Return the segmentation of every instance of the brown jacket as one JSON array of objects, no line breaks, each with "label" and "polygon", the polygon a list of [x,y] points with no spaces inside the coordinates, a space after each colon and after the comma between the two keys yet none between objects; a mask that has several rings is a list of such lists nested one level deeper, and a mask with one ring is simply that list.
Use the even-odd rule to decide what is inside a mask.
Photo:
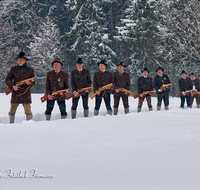
[{"label": "brown jacket", "polygon": [[125,72],[121,74],[119,71],[115,71],[117,72],[113,72],[113,81],[114,89],[118,88],[116,87],[123,88],[129,90],[130,88],[130,77],[129,73]]},{"label": "brown jacket", "polygon": [[[48,72],[47,72],[45,88],[45,93],[46,95],[51,94],[52,94],[53,91],[57,91],[65,89],[66,89],[70,88],[68,86],[68,74],[65,72],[61,70],[58,74],[53,70]],[[65,100],[65,97],[63,97],[58,100]]]},{"label": "brown jacket", "polygon": [[[99,88],[108,84],[113,83],[112,78],[112,73],[108,71],[103,72],[99,71],[94,73],[93,82],[93,88],[94,92],[98,90],[98,88]],[[110,93],[111,93],[111,91],[107,91]]]},{"label": "brown jacket", "polygon": [[188,78],[185,79],[182,78],[178,80],[178,83],[180,92],[185,92],[187,90],[192,90],[193,85],[191,80],[192,79]]},{"label": "brown jacket", "polygon": [[144,76],[140,77],[139,76],[137,83],[137,85],[138,93],[141,94],[145,91],[152,91],[153,89],[153,81],[151,77],[144,78]]},{"label": "brown jacket", "polygon": [[[163,74],[163,76],[159,77],[161,76],[157,75],[154,77],[154,88],[158,91],[160,88],[161,87],[164,85],[169,84],[171,83],[168,76],[169,75]],[[169,93],[170,89],[166,89],[165,92]]]},{"label": "brown jacket", "polygon": [[73,93],[75,91],[77,91],[83,88],[90,87],[92,83],[89,70],[87,69],[82,68],[84,69],[80,72],[79,73],[78,69],[73,70],[71,73],[71,85]]},{"label": "brown jacket", "polygon": [[[11,89],[16,85],[16,83],[29,78],[33,78],[35,75],[34,76],[34,71],[32,67],[27,66],[22,70],[17,66],[12,66],[10,70],[5,79],[5,82],[7,86]],[[18,97],[17,95],[24,93],[25,91],[28,87],[28,85],[22,85],[18,91],[13,91],[11,99],[11,103],[31,103],[31,92],[30,87],[25,94]],[[32,83],[32,87],[34,84],[36,83]]]}]

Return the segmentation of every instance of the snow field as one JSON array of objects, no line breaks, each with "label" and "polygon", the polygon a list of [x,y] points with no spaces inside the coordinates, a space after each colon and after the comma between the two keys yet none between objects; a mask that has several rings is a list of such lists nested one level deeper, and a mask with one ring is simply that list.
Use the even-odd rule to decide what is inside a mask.
[{"label": "snow field", "polygon": [[[125,116],[122,103],[120,101],[119,114],[116,116],[112,116],[106,115],[106,110],[103,101],[99,116],[93,117],[94,100],[89,100],[90,112],[90,118],[84,118],[82,111],[82,100],[80,99],[77,119],[72,120],[70,117],[71,100],[67,102],[67,110],[69,117],[65,120],[61,120],[58,107],[59,106],[55,105],[51,121],[45,121],[44,113],[46,104],[39,101],[42,94],[33,94],[33,100],[32,109],[34,116],[33,120],[26,122],[23,107],[19,106],[16,116],[16,124],[12,125],[8,124],[8,118],[7,114],[10,106],[10,97],[0,94],[2,105],[0,111],[0,148],[1,152],[0,161],[1,165],[0,170],[0,179],[1,189],[6,190],[16,189],[45,190],[63,189],[72,190],[173,190],[181,189],[182,190],[195,190],[200,188],[200,182],[199,178],[200,170],[200,138],[199,119],[200,109],[195,108],[191,109],[179,109],[180,102],[180,98],[170,98],[170,110],[166,112],[163,108],[160,112],[156,111],[156,98],[152,97],[152,104],[155,111],[149,112],[145,101],[141,113],[136,113],[137,107],[137,101],[130,97],[130,113]],[[13,178],[9,176],[8,170],[12,170],[11,173],[16,176],[22,176]],[[43,175],[54,177],[51,178],[36,178]],[[37,175],[33,176],[32,171],[36,171]],[[27,172],[27,176],[24,178],[25,172]]]}]

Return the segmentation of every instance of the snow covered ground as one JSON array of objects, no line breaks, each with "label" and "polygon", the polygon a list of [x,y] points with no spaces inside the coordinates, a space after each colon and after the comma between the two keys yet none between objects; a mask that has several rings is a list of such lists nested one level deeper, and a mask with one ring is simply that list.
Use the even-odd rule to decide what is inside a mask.
[{"label": "snow covered ground", "polygon": [[200,189],[200,126],[199,122],[200,110],[196,108],[190,109],[180,109],[180,98],[170,98],[170,110],[166,112],[163,108],[160,112],[156,112],[156,98],[153,98],[153,102],[154,112],[148,112],[147,106],[145,101],[141,113],[136,113],[137,101],[130,97],[130,113],[125,116],[121,102],[118,116],[112,116],[106,115],[106,110],[103,101],[100,111],[100,115],[96,117],[93,116],[94,100],[89,100],[90,110],[90,118],[84,118],[82,111],[82,100],[80,100],[77,119],[72,120],[70,117],[71,100],[67,101],[68,118],[65,120],[61,120],[57,103],[55,106],[51,121],[45,121],[44,111],[47,103],[40,103],[40,98],[43,94],[33,94],[32,99],[33,99],[32,110],[35,117],[30,121],[26,121],[22,106],[19,106],[16,116],[16,124],[12,125],[8,124],[8,113],[10,105],[10,97],[0,93],[1,106],[0,111],[0,189],[3,190],[72,190],[181,190],[195,190]]}]

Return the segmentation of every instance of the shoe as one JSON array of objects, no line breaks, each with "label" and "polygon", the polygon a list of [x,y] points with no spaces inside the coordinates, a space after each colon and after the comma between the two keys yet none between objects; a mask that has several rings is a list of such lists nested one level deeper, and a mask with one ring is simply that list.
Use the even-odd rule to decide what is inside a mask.
[{"label": "shoe", "polygon": [[169,110],[168,106],[165,106],[165,110]]},{"label": "shoe", "polygon": [[67,117],[67,115],[63,115],[63,117],[61,114],[61,119],[66,119]]},{"label": "shoe", "polygon": [[51,115],[46,115],[46,121],[50,121],[51,117]]},{"label": "shoe", "polygon": [[85,110],[84,111],[84,117],[88,117],[89,115],[89,109]]},{"label": "shoe", "polygon": [[137,111],[138,113],[141,112],[141,108],[137,108]]},{"label": "shoe", "polygon": [[13,124],[15,119],[15,115],[9,115],[10,124]]},{"label": "shoe", "polygon": [[75,119],[76,117],[76,110],[71,110],[71,115],[72,119]]},{"label": "shoe", "polygon": [[99,110],[94,109],[94,116],[100,115],[99,114]]},{"label": "shoe", "polygon": [[161,106],[157,106],[157,111],[160,111],[161,110]]},{"label": "shoe", "polygon": [[27,121],[32,119],[32,115],[26,115],[26,119]]},{"label": "shoe", "polygon": [[118,111],[118,108],[114,108],[114,115],[117,115]]},{"label": "shoe", "polygon": [[129,108],[125,108],[124,110],[125,114],[128,114],[129,112]]},{"label": "shoe", "polygon": [[112,115],[112,110],[107,110],[107,114],[110,115]]},{"label": "shoe", "polygon": [[151,108],[149,108],[149,111],[153,111],[153,109]]}]

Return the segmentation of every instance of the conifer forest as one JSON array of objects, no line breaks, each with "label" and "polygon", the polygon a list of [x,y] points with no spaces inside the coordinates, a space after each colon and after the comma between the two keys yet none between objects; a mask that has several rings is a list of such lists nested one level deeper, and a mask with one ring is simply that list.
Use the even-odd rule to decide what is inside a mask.
[{"label": "conifer forest", "polygon": [[55,58],[60,58],[65,66],[61,68],[69,74],[69,85],[70,83],[70,72],[76,68],[75,63],[78,57],[82,57],[85,64],[85,68],[89,69],[92,77],[94,72],[99,71],[97,63],[104,59],[108,65],[108,71],[117,71],[117,66],[122,60],[128,67],[124,70],[129,73],[131,77],[131,91],[137,92],[137,78],[142,75],[141,70],[146,66],[150,72],[149,75],[153,78],[156,74],[156,70],[160,65],[169,77],[173,85],[170,92],[173,97],[179,91],[178,86],[178,80],[183,69],[189,74],[193,71],[199,78],[200,70],[200,0],[0,0],[0,91],[3,92],[6,87],[4,79],[11,67],[17,64],[16,58],[20,51],[25,52],[30,59],[27,63],[34,68],[36,77],[36,84],[31,91],[38,93],[44,93],[46,73],[53,69],[51,64]]}]

